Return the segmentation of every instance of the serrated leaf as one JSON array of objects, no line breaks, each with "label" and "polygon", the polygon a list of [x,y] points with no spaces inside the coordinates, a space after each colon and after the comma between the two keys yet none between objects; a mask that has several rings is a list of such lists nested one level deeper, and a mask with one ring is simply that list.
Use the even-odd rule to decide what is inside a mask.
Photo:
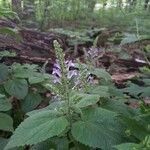
[{"label": "serrated leaf", "polygon": [[[118,114],[115,112],[102,108],[89,108],[85,110],[84,109],[82,119],[86,121],[88,121],[96,123],[102,124],[106,127],[116,130],[118,132],[120,132],[120,128],[118,122],[117,123],[117,118]],[[117,126],[117,130],[116,128]]]},{"label": "serrated leaf", "polygon": [[52,114],[48,111],[43,111],[33,115],[32,115],[19,125],[17,129],[16,129],[9,142],[5,149],[7,149],[19,146],[30,145],[39,143],[46,140],[47,139],[60,134],[64,131],[69,124],[67,120],[64,116],[60,117],[57,117]]},{"label": "serrated leaf", "polygon": [[8,70],[8,66],[4,65],[5,64],[0,64],[0,83],[7,79],[9,73]]},{"label": "serrated leaf", "polygon": [[142,93],[141,96],[144,97],[150,97],[150,86],[148,87],[143,87]]},{"label": "serrated leaf", "polygon": [[69,148],[68,149],[69,145],[69,142],[67,138],[62,137],[58,138],[59,137],[55,138],[49,139],[32,147],[31,146],[31,150],[49,150],[53,149],[58,150],[68,150]]},{"label": "serrated leaf", "polygon": [[[0,138],[0,150],[4,150],[4,149],[7,144],[9,140],[9,139]],[[24,148],[23,147],[19,147],[17,148],[13,149],[15,148],[9,150],[24,150]]]},{"label": "serrated leaf", "polygon": [[99,100],[99,95],[93,94],[84,94],[86,95],[82,98],[81,99],[76,105],[76,107],[82,108],[85,107],[96,104],[100,99]]},{"label": "serrated leaf", "polygon": [[150,91],[150,87],[144,87],[136,85],[136,84],[131,83],[128,85],[129,86],[121,90],[124,92],[129,93],[131,94],[129,95],[132,95],[136,97],[140,95],[141,93],[141,96],[146,96],[144,97],[148,96],[149,97],[150,96],[150,92],[148,91]]},{"label": "serrated leaf", "polygon": [[47,107],[45,107],[41,109],[36,109],[32,111],[27,113],[28,116],[30,116],[34,115],[38,113],[44,112],[45,110],[45,112],[49,111],[49,113],[53,116],[60,116],[64,114],[62,113],[61,113],[58,111],[54,109],[55,110],[51,110],[48,105]]},{"label": "serrated leaf", "polygon": [[72,129],[72,134],[75,139],[83,144],[87,145],[94,148],[102,148],[104,150],[111,150],[112,148],[111,146],[118,142],[117,136],[110,131],[109,131],[102,126],[89,122],[86,122],[81,121],[74,123]]},{"label": "serrated leaf", "polygon": [[104,150],[110,150],[114,149],[111,147],[116,144],[121,142],[121,135],[119,127],[117,122],[115,122],[115,119],[116,113],[104,109],[98,108],[97,109],[91,108],[87,110],[85,110],[85,111],[82,118],[83,121],[79,121],[73,124],[72,129],[72,134],[75,139],[83,144],[87,145],[91,147],[97,148],[101,148]]},{"label": "serrated leaf", "polygon": [[144,79],[142,80],[146,86],[150,86],[150,79]]},{"label": "serrated leaf", "polygon": [[30,84],[40,83],[40,82],[44,81],[45,77],[46,79],[46,74],[39,73],[38,70],[38,66],[36,65],[32,65],[26,64],[22,65],[18,64],[14,64],[12,68],[13,70],[14,77],[19,78],[27,78]]},{"label": "serrated leaf", "polygon": [[32,111],[27,113],[28,116],[30,116],[43,111],[49,111],[52,115],[56,116],[60,116],[63,115],[63,112],[58,110],[60,110],[60,109],[66,106],[66,102],[64,101],[56,101],[54,102],[53,102],[49,105],[48,106],[41,109],[36,109]]},{"label": "serrated leaf", "polygon": [[106,103],[104,103],[102,107],[109,110],[116,112],[120,114],[122,114],[126,116],[131,116],[129,117],[137,116],[139,113],[137,109],[130,108],[128,105],[126,105],[124,100],[120,99],[117,100],[113,99],[111,100],[110,100]]},{"label": "serrated leaf", "polygon": [[101,97],[109,97],[110,95],[109,94],[109,90],[108,86],[100,86],[92,87],[92,85],[90,89],[89,87],[89,92],[93,94],[98,94],[100,98]]},{"label": "serrated leaf", "polygon": [[[139,93],[140,94],[142,90],[142,87],[139,86],[135,84],[131,83],[129,83],[128,86],[129,87],[127,87],[123,89],[122,88],[123,92],[130,93],[130,95],[132,95],[136,97],[136,95],[137,97]],[[136,90],[135,91],[135,89],[136,89]]]},{"label": "serrated leaf", "polygon": [[69,150],[69,140],[66,138],[59,138],[51,140],[55,143],[57,150]]},{"label": "serrated leaf", "polygon": [[28,69],[25,69],[21,66],[13,70],[14,76],[14,77],[19,78],[30,78],[28,77],[32,76],[33,71]]},{"label": "serrated leaf", "polygon": [[145,40],[149,40],[150,38],[150,36],[148,35],[140,35],[139,37],[135,34],[125,34],[125,38],[123,38],[122,42],[121,40],[121,45],[128,44],[136,42]]},{"label": "serrated leaf", "polygon": [[51,143],[53,142],[49,139],[41,143],[35,145],[30,148],[30,150],[47,150],[56,149],[56,147],[54,143]]},{"label": "serrated leaf", "polygon": [[28,84],[26,80],[24,79],[16,79],[12,80],[8,80],[4,85],[6,92],[11,95],[14,96],[19,99],[24,99],[28,93]]},{"label": "serrated leaf", "polygon": [[111,77],[109,73],[104,70],[104,69],[95,68],[92,70],[91,71],[92,74],[98,76],[96,77],[101,78],[105,80],[106,81],[111,81]]},{"label": "serrated leaf", "polygon": [[120,122],[125,126],[123,127],[131,133],[129,134],[135,137],[140,140],[144,140],[143,139],[146,135],[150,133],[147,129],[145,125],[144,127],[144,123],[143,125],[142,122],[137,120],[134,118],[133,117],[131,118],[124,116],[120,116]]},{"label": "serrated leaf", "polygon": [[40,83],[44,81],[44,75],[38,74],[34,74],[34,75],[29,77],[29,79],[28,79],[30,84],[35,84]]},{"label": "serrated leaf", "polygon": [[8,141],[8,139],[0,138],[0,150],[3,150]]},{"label": "serrated leaf", "polygon": [[55,93],[56,94],[60,94],[60,90],[57,86],[53,86],[53,84],[49,83],[45,83],[47,84],[43,84],[44,87],[49,90]]},{"label": "serrated leaf", "polygon": [[7,111],[11,109],[11,104],[5,96],[4,97],[0,97],[0,111]]},{"label": "serrated leaf", "polygon": [[118,150],[141,150],[141,148],[139,144],[133,143],[125,143],[115,146],[114,147]]},{"label": "serrated leaf", "polygon": [[126,34],[126,37],[122,39],[124,40],[121,41],[121,45],[133,43],[139,41],[139,38],[134,34]]},{"label": "serrated leaf", "polygon": [[7,131],[11,131],[12,133],[13,129],[13,122],[12,118],[8,115],[3,113],[0,113],[0,130]]},{"label": "serrated leaf", "polygon": [[42,98],[39,93],[32,93],[30,92],[25,98],[25,99],[21,101],[21,107],[24,112],[28,112],[33,110],[34,109],[41,103],[42,99]]}]

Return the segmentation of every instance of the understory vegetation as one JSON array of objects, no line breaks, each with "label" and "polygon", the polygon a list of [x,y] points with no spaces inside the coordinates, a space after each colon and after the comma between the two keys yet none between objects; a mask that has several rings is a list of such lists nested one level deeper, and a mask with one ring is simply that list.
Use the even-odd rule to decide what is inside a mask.
[{"label": "understory vegetation", "polygon": [[0,0],[0,150],[150,150],[150,20],[150,1],[146,0],[78,0],[22,0]]}]

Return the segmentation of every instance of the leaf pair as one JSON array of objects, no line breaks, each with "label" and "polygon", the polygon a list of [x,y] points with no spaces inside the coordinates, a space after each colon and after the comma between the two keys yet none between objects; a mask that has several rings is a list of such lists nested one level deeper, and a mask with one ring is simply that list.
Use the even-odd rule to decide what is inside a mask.
[{"label": "leaf pair", "polygon": [[60,135],[67,127],[70,124],[64,116],[60,116],[60,117],[55,114],[51,113],[51,111],[43,111],[32,115],[19,125],[19,126],[15,131],[11,138],[9,143],[8,144],[5,149],[7,149],[20,146],[29,145],[35,144],[44,141],[49,138]]},{"label": "leaf pair", "polygon": [[[105,150],[111,150],[113,145],[118,144],[121,142],[121,136],[118,124],[115,120],[116,118],[116,113],[100,108],[89,108],[83,112],[83,115],[82,120],[80,120],[72,124],[71,133],[75,140],[78,141],[83,144],[96,148],[101,148]],[[65,132],[68,127],[69,127],[69,123],[66,118],[65,116],[60,116],[60,113],[55,112],[55,113],[49,110],[43,110],[45,111],[38,112],[33,114],[22,123],[21,123],[12,136],[9,143],[8,144],[5,149],[5,150],[11,148],[19,146],[30,145],[39,143],[48,139],[55,136],[58,136]]]}]

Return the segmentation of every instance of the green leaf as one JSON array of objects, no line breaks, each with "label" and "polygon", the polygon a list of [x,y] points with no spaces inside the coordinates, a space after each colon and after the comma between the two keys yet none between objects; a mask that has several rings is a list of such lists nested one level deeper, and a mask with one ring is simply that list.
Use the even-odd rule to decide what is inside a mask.
[{"label": "green leaf", "polygon": [[22,39],[22,38],[18,31],[18,30],[7,27],[1,27],[0,30],[0,34],[7,34],[11,36],[16,38],[18,42],[19,41]]},{"label": "green leaf", "polygon": [[5,95],[1,94],[0,93],[0,98],[5,98]]},{"label": "green leaf", "polygon": [[150,97],[150,86],[148,87],[143,87],[142,93],[141,96],[144,97]]},{"label": "green leaf", "polygon": [[26,80],[24,79],[15,79],[13,80],[8,80],[4,85],[6,92],[11,95],[14,96],[19,99],[24,99],[27,94],[28,94],[28,84]]},{"label": "green leaf", "polygon": [[[117,131],[120,132],[119,129],[119,125],[117,121],[118,114],[115,112],[102,108],[90,108],[85,110],[84,109],[82,119],[86,121],[88,121],[96,123],[103,124],[104,126],[112,129],[112,128]],[[117,130],[116,128],[117,126]]]},{"label": "green leaf", "polygon": [[0,12],[0,16],[8,18],[15,18],[19,20],[20,20],[16,12],[11,11],[5,8],[1,8]]},{"label": "green leaf", "polygon": [[124,100],[120,99],[116,100],[117,99],[113,99],[109,100],[106,104],[105,102],[102,107],[109,110],[116,112],[120,114],[122,114],[126,116],[131,116],[129,117],[137,116],[139,114],[137,109],[130,108],[128,105],[126,105]]},{"label": "green leaf", "polygon": [[32,111],[27,113],[28,116],[35,115],[37,113],[44,111],[48,111],[52,114],[50,115],[59,116],[63,115],[62,108],[64,108],[66,106],[66,102],[64,101],[56,101],[54,102],[53,102],[49,105],[46,107],[40,109],[36,109]]},{"label": "green leaf", "polygon": [[121,45],[133,43],[139,41],[139,38],[134,34],[126,34],[126,37],[121,41]]},{"label": "green leaf", "polygon": [[[122,88],[123,92],[130,93],[130,95],[132,95],[136,97],[137,95],[138,97],[138,93],[139,95],[142,91],[143,90],[142,87],[139,86],[135,84],[131,83],[130,84],[129,82],[128,87],[127,87],[123,89]],[[135,91],[135,89],[136,89],[136,90]]]},{"label": "green leaf", "polygon": [[19,146],[30,145],[42,142],[49,138],[59,135],[64,131],[69,124],[69,123],[65,117],[64,116],[60,117],[53,116],[55,115],[50,113],[52,112],[47,111],[43,111],[38,113],[37,113],[34,115],[32,115],[19,125],[17,129],[15,131],[10,140],[10,141],[6,147],[6,149],[7,149]]},{"label": "green leaf", "polygon": [[69,142],[67,138],[59,137],[61,138],[55,137],[57,138],[52,138],[47,140],[43,142],[33,146],[32,148],[31,146],[31,150],[48,150],[52,149],[57,150],[69,150]]},{"label": "green leaf", "polygon": [[106,129],[102,126],[100,126],[96,124],[88,122],[79,121],[79,122],[74,123],[72,129],[72,134],[75,139],[80,142],[91,147],[96,148],[103,148],[105,150],[111,150],[112,148],[111,146],[118,142],[117,140],[117,136],[112,133]]},{"label": "green leaf", "polygon": [[142,79],[142,80],[146,86],[150,86],[150,79]]},{"label": "green leaf", "polygon": [[5,64],[0,64],[0,83],[7,79],[9,73],[8,70],[8,66],[4,65]]},{"label": "green leaf", "polygon": [[13,71],[15,77],[18,78],[27,78],[30,84],[35,84],[43,82],[43,81],[48,78],[50,77],[46,74],[44,74],[37,72],[38,67],[36,66],[30,65],[32,66],[30,66],[26,64],[27,65],[21,65],[23,66],[16,64],[18,65],[14,66]]},{"label": "green leaf", "polygon": [[47,150],[56,149],[56,147],[54,143],[52,143],[50,139],[49,139],[45,141],[37,144],[31,147],[30,150]]},{"label": "green leaf", "polygon": [[36,109],[32,111],[27,113],[28,116],[31,116],[36,114],[39,113],[46,111],[50,111],[48,112],[53,116],[59,116],[63,115],[63,113],[58,111],[59,110],[54,110],[56,109],[52,110],[50,109],[48,105],[47,107],[45,107],[41,109]]},{"label": "green leaf", "polygon": [[13,121],[11,117],[6,114],[2,113],[0,113],[0,130],[7,131],[13,131]]},{"label": "green leaf", "polygon": [[146,51],[149,52],[150,52],[150,44],[148,44],[145,48]]},{"label": "green leaf", "polygon": [[91,72],[92,74],[98,76],[96,77],[101,78],[105,80],[106,81],[111,81],[111,77],[110,74],[103,69],[93,68],[95,69],[91,70]]},{"label": "green leaf", "polygon": [[0,138],[0,150],[3,150],[8,141],[8,139]]},{"label": "green leaf", "polygon": [[36,76],[41,75],[43,75],[41,73],[37,72],[38,70],[38,66],[37,65],[33,65],[25,64],[23,65],[16,63],[14,64],[13,64],[12,68],[14,76],[14,77],[19,78],[29,78],[36,75]]},{"label": "green leaf", "polygon": [[15,57],[16,55],[16,53],[15,52],[11,52],[4,50],[2,51],[0,51],[0,59],[4,57]]},{"label": "green leaf", "polygon": [[115,122],[116,118],[116,113],[104,109],[98,108],[97,109],[91,108],[84,112],[84,114],[82,118],[83,121],[79,121],[74,123],[72,127],[72,134],[75,139],[83,144],[87,145],[94,148],[100,148],[104,150],[111,150],[113,149],[112,146],[118,143],[118,145],[121,141],[121,135],[119,127],[117,122]]},{"label": "green leaf", "polygon": [[34,75],[29,77],[29,83],[31,84],[35,84],[40,83],[44,81],[44,75],[40,74],[41,73],[38,73],[34,74]]},{"label": "green leaf", "polygon": [[139,144],[131,143],[125,143],[115,146],[114,147],[118,150],[141,150],[141,148]]},{"label": "green leaf", "polygon": [[123,89],[122,90],[127,93],[131,93],[129,94],[132,95],[136,97],[140,94],[142,95],[140,96],[144,96],[147,97],[145,96],[149,97],[150,96],[150,92],[148,91],[150,91],[150,87],[148,86],[149,87],[145,87],[139,86],[133,83],[129,83],[128,85],[129,86]]},{"label": "green leaf", "polygon": [[109,94],[109,90],[108,86],[96,86],[92,87],[92,85],[89,89],[89,91],[90,93],[99,95],[99,97],[109,97],[110,95]]},{"label": "green leaf", "polygon": [[0,111],[7,111],[11,109],[11,104],[5,96],[3,97],[2,98],[0,93]]},{"label": "green leaf", "polygon": [[41,103],[42,99],[42,98],[39,93],[30,93],[32,92],[28,93],[28,94],[25,98],[25,99],[21,101],[21,106],[23,107],[21,107],[24,112],[28,112],[33,110],[34,109]]},{"label": "green leaf", "polygon": [[[4,150],[4,149],[7,144],[9,140],[9,139],[0,138],[0,150]],[[13,148],[9,150],[24,150],[24,148],[23,147],[19,147],[17,148]]]},{"label": "green leaf", "polygon": [[85,94],[83,98],[81,98],[81,99],[76,105],[76,107],[82,108],[85,107],[96,104],[100,99],[99,100],[99,95],[93,94]]},{"label": "green leaf", "polygon": [[67,138],[64,138],[60,137],[62,138],[53,139],[52,141],[55,143],[57,150],[69,150],[69,142]]},{"label": "green leaf", "polygon": [[124,116],[118,116],[120,117],[120,121],[124,126],[125,130],[128,130],[130,134],[131,135],[135,137],[140,140],[144,140],[142,139],[148,134],[150,134],[150,133],[147,128],[142,122],[142,121],[137,120],[134,118],[133,117],[131,118]]},{"label": "green leaf", "polygon": [[26,69],[19,67],[13,70],[14,76],[14,77],[19,78],[30,78],[28,77],[32,76],[33,72],[32,70]]}]

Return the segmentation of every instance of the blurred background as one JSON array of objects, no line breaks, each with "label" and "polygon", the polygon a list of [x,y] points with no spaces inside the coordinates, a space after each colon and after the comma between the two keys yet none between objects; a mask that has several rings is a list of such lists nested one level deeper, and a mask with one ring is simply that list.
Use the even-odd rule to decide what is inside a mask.
[{"label": "blurred background", "polygon": [[66,28],[71,30],[98,27],[102,27],[113,28],[117,27],[121,28],[121,30],[125,31],[129,31],[135,32],[138,23],[138,30],[143,34],[150,33],[149,26],[150,28],[150,0],[0,0],[0,9],[12,10],[16,12],[19,16],[21,21],[20,23],[25,27],[34,28],[42,31],[46,31],[52,28]]}]

